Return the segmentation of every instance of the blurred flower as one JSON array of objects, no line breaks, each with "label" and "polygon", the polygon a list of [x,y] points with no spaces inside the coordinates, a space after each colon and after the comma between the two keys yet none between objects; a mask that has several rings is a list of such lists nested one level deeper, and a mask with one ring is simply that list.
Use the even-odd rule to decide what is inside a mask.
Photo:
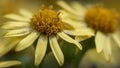
[{"label": "blurred flower", "polygon": [[96,35],[95,34],[95,39],[96,49],[98,53],[102,52],[103,51],[105,55],[105,57],[108,61],[110,59],[111,53],[111,38],[117,43],[120,48],[120,39],[118,37],[117,33],[119,32],[118,28],[117,24],[118,26],[118,18],[117,14],[113,11],[105,8],[99,5],[97,5],[93,7],[90,5],[88,5],[88,8],[83,6],[80,4],[76,2],[72,2],[70,7],[67,3],[66,3],[63,1],[59,1],[57,2],[59,6],[63,8],[63,10],[60,10],[63,12],[64,16],[65,17],[69,17],[67,18],[72,19],[73,23],[77,21],[78,22],[82,24],[80,25],[86,25],[86,28],[93,30],[94,30],[94,31]]},{"label": "blurred flower", "polygon": [[0,61],[0,68],[5,68],[16,65],[20,65],[22,63],[20,61],[12,60],[10,61]]},{"label": "blurred flower", "polygon": [[[35,52],[35,65],[39,65],[43,59],[45,55],[47,48],[47,46],[50,42],[50,46],[53,53],[55,57],[59,64],[59,65],[63,65],[64,61],[64,57],[62,52],[57,41],[59,38],[59,37],[68,42],[71,43],[75,44],[81,51],[82,49],[82,48],[81,44],[70,37],[65,33],[67,33],[71,35],[81,35],[79,30],[76,33],[76,29],[78,29],[72,25],[74,25],[74,23],[68,22],[62,22],[62,14],[53,10],[51,7],[47,8],[44,6],[43,5],[39,12],[36,12],[36,13],[32,15],[32,13],[24,9],[20,9],[20,11],[21,17],[20,15],[12,14],[8,14],[4,16],[7,18],[12,19],[12,21],[8,21],[8,22],[2,25],[2,28],[6,30],[8,32],[3,36],[11,38],[17,37],[22,38],[24,38],[20,41],[19,41],[15,49],[16,51],[20,51],[23,50],[31,45],[38,39],[38,40]],[[71,32],[72,33],[68,33],[69,29]],[[84,31],[82,32],[86,32],[86,33],[88,32]],[[79,24],[78,22],[76,25]],[[82,35],[84,35],[83,33]]]}]

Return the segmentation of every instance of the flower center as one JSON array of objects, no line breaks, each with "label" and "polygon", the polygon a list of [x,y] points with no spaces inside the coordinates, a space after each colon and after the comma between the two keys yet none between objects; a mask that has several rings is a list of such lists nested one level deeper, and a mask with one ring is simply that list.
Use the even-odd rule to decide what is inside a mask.
[{"label": "flower center", "polygon": [[48,9],[43,6],[42,5],[42,9],[38,12],[34,14],[31,20],[30,24],[32,27],[32,28],[41,33],[46,35],[50,35],[57,34],[57,33],[62,31],[63,29],[63,23],[60,18],[59,15],[61,13],[58,13],[54,11],[50,8],[48,8]]},{"label": "flower center", "polygon": [[104,33],[112,33],[117,29],[118,17],[116,13],[110,10],[104,8],[100,6],[96,6],[96,7],[89,9],[88,10],[85,17],[85,20],[89,27],[91,27],[96,30],[99,30]]}]

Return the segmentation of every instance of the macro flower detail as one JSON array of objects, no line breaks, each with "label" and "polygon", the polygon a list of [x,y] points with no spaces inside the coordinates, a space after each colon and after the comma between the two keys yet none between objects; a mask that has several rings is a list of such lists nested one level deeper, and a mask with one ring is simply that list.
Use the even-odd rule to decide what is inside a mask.
[{"label": "macro flower detail", "polygon": [[[37,43],[35,51],[35,65],[39,65],[42,61],[46,53],[48,43],[49,44],[50,44],[51,51],[52,51],[54,55],[60,66],[63,65],[64,61],[64,56],[60,48],[59,44],[57,40],[60,38],[70,43],[72,43],[76,45],[81,51],[82,49],[82,47],[80,43],[72,38],[68,35],[67,34],[78,35],[80,34],[76,34],[72,33],[72,32],[76,32],[75,29],[78,29],[73,26],[74,23],[68,22],[62,22],[62,14],[59,12],[54,11],[52,8],[47,8],[44,6],[43,5],[39,11],[33,14],[30,12],[24,9],[21,9],[20,12],[21,15],[12,14],[8,14],[4,16],[7,18],[12,19],[12,21],[9,21],[1,26],[3,27],[1,28],[6,29],[7,33],[3,36],[5,37],[14,38],[12,37],[17,37],[22,38],[18,43],[15,48],[15,51],[19,51],[23,50],[28,47],[32,45],[33,45],[34,42],[37,41]],[[70,30],[72,30],[70,34],[66,32]]]},{"label": "macro flower detail", "polygon": [[[90,5],[87,6],[89,7],[85,7],[80,4],[76,2],[72,2],[70,5],[72,6],[70,6],[66,3],[63,1],[58,1],[57,4],[62,8],[64,8],[60,11],[62,11],[64,15],[63,16],[68,18],[71,19],[72,19],[73,23],[75,22],[79,22],[80,24],[85,26],[87,28],[93,30],[93,31],[95,35],[95,43],[97,52],[99,53],[103,51],[103,52],[105,55],[106,60],[109,60],[111,55],[111,38],[116,42],[119,47],[120,47],[120,40],[118,36],[119,36],[118,21],[118,16],[115,11],[110,10],[103,7],[99,5],[94,6],[94,7]],[[79,37],[75,37],[78,39],[79,41]]]}]

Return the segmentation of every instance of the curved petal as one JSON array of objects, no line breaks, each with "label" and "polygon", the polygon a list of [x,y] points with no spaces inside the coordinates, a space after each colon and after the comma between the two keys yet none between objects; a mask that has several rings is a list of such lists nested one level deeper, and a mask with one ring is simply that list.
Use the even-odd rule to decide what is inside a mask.
[{"label": "curved petal", "polygon": [[7,18],[18,21],[22,21],[29,22],[31,20],[28,18],[26,18],[19,15],[13,14],[8,14],[3,17]]},{"label": "curved petal", "polygon": [[46,38],[48,37],[43,35],[39,37],[38,41],[35,52],[35,65],[39,66],[38,65],[40,64],[44,57],[46,52],[48,39]]},{"label": "curved petal", "polygon": [[26,35],[31,32],[30,31],[28,28],[23,28],[23,29],[11,30],[7,32],[4,36],[5,37],[10,37],[21,36]]},{"label": "curved petal", "polygon": [[103,49],[103,53],[104,52],[106,60],[109,60],[111,55],[111,48],[110,39],[111,38],[107,37],[106,36],[105,45]]},{"label": "curved petal", "polygon": [[40,34],[34,31],[33,32],[23,39],[19,42],[15,49],[16,51],[20,51],[28,47],[33,44],[33,43],[37,38],[39,35]]},{"label": "curved petal", "polygon": [[22,26],[22,28],[30,26],[29,25],[29,23],[23,22],[11,21],[9,22],[8,22],[1,26],[3,27],[0,28],[7,29],[12,29],[21,28]]},{"label": "curved petal", "polygon": [[112,37],[115,42],[116,42],[119,47],[120,47],[120,41],[119,36],[118,38],[116,34],[113,34]]},{"label": "curved petal", "polygon": [[96,49],[99,54],[103,49],[105,45],[106,46],[105,44],[106,36],[102,33],[99,31],[97,31],[95,38]]},{"label": "curved petal", "polygon": [[27,18],[31,18],[32,17],[32,13],[31,12],[26,10],[27,9],[20,9],[20,11],[19,11],[21,15]]},{"label": "curved petal", "polygon": [[81,51],[82,49],[82,45],[78,42],[73,39],[64,33],[62,32],[57,34],[64,40],[70,43],[72,43],[76,45]]},{"label": "curved petal", "polygon": [[13,60],[9,61],[4,61],[0,62],[0,68],[10,67],[11,66],[23,64],[19,61]]},{"label": "curved petal", "polygon": [[62,52],[57,41],[56,37],[54,35],[53,37],[49,37],[50,45],[52,51],[59,64],[59,65],[63,65],[64,61],[64,57]]}]

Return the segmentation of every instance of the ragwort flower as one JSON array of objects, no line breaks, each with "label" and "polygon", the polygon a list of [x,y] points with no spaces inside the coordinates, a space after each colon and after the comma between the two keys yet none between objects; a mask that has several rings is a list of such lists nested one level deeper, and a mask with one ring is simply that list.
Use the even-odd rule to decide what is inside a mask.
[{"label": "ragwort flower", "polygon": [[[51,49],[55,57],[59,64],[59,65],[63,65],[64,61],[64,56],[59,46],[59,45],[58,41],[57,41],[59,37],[68,42],[71,43],[75,44],[81,51],[82,47],[80,43],[79,45],[79,42],[75,41],[74,39],[70,37],[66,34],[68,32],[66,31],[77,29],[73,27],[74,23],[69,22],[65,23],[67,22],[62,22],[62,14],[59,12],[54,11],[52,8],[47,8],[44,6],[42,6],[39,12],[37,12],[32,15],[32,13],[24,9],[21,9],[20,11],[21,17],[20,15],[12,14],[8,14],[4,16],[7,18],[12,19],[12,21],[8,21],[7,23],[3,24],[2,28],[7,30],[7,33],[3,36],[11,38],[15,37],[24,38],[20,41],[19,41],[15,48],[15,51],[19,51],[23,50],[31,45],[33,45],[34,42],[37,41],[37,45],[35,51],[35,65],[39,65],[44,57],[47,49],[47,45],[50,44]],[[77,35],[79,35],[78,33]]]}]

